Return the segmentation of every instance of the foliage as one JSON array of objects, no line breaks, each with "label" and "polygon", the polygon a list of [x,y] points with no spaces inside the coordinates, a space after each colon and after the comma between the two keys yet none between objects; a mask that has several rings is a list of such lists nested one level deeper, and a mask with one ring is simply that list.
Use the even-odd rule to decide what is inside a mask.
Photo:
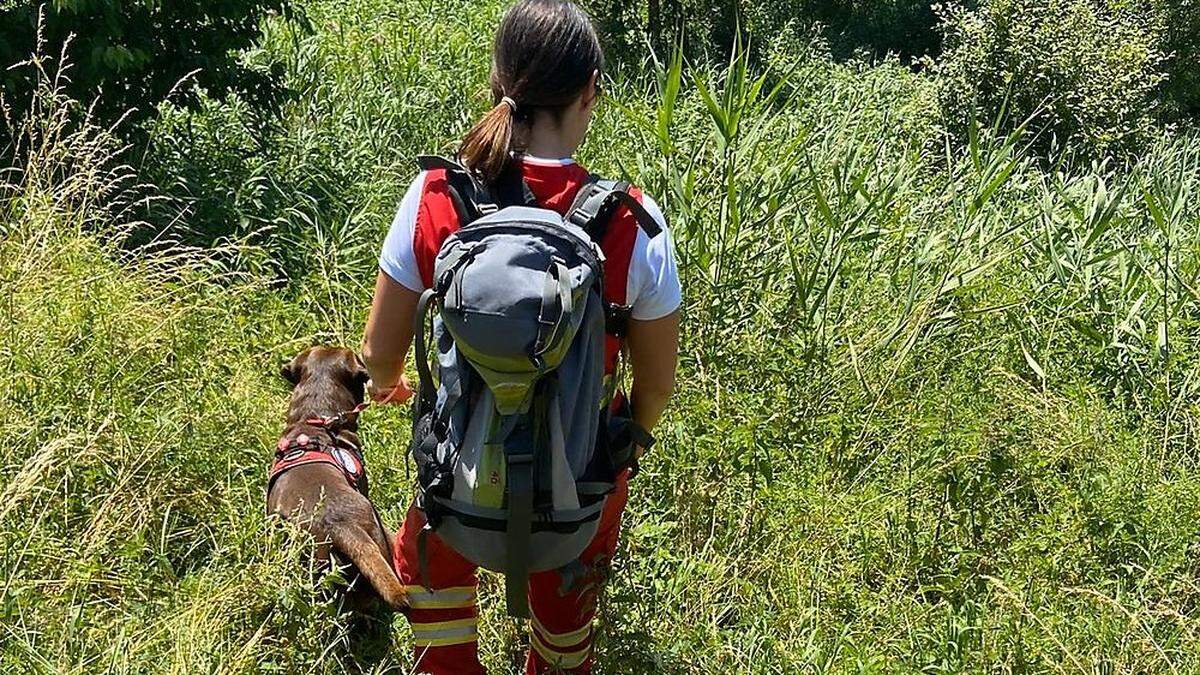
[{"label": "foliage", "polygon": [[1200,72],[1195,68],[1196,54],[1200,52],[1200,4],[1192,0],[1156,0],[1152,5],[1165,31],[1164,50],[1168,57],[1166,69],[1168,74],[1165,90],[1174,117],[1193,121],[1200,117]]},{"label": "foliage", "polygon": [[[1200,518],[1200,325],[1199,138],[1160,136],[1129,164],[1084,161],[1072,153],[1043,154],[1032,126],[966,122],[959,144],[939,129],[935,79],[889,59],[870,67],[773,50],[768,63],[667,60],[637,78],[615,73],[579,159],[603,175],[630,177],[659,198],[669,216],[686,288],[680,392],[634,485],[616,568],[597,624],[599,673],[960,672],[1196,672],[1200,666],[1195,524]],[[138,186],[105,126],[71,114],[74,105],[47,72],[20,133],[25,160],[0,178],[0,439],[0,548],[0,670],[20,672],[411,672],[404,619],[353,622],[324,591],[338,576],[314,578],[304,561],[308,543],[262,516],[262,485],[287,393],[274,374],[281,359],[314,342],[357,344],[380,242],[419,153],[447,147],[485,107],[486,39],[501,2],[398,0],[305,0],[314,33],[281,19],[269,22],[251,63],[282,63],[293,97],[269,125],[237,97],[188,109],[165,103],[152,127],[146,170],[161,187]],[[374,495],[385,523],[398,524],[410,497],[404,411],[368,410],[362,429]],[[499,579],[483,575],[481,650],[494,673],[518,669],[527,628],[503,618]],[[136,218],[147,199],[159,211],[150,237]]]},{"label": "foliage", "polygon": [[[132,110],[134,118],[148,115],[156,105],[178,89],[182,101],[196,86],[218,97],[233,89],[266,99],[274,89],[269,73],[246,68],[238,62],[236,51],[250,46],[259,33],[259,23],[266,14],[283,10],[285,0],[224,0],[205,2],[178,2],[99,0],[76,0],[47,3],[37,0],[0,3],[0,62],[7,69],[0,72],[0,90],[11,106],[27,101],[38,75],[29,68],[10,70],[6,66],[29,59],[35,52],[62,58],[72,66],[64,82],[73,99],[88,104],[97,99],[92,111],[102,121],[110,122]],[[18,108],[11,115],[18,120],[27,112]]]},{"label": "foliage", "polygon": [[681,40],[690,57],[719,60],[732,49],[739,37],[739,30],[750,37],[750,43],[756,47],[788,28],[802,32],[816,31],[830,46],[834,57],[844,59],[862,54],[880,59],[892,53],[906,58],[938,53],[940,41],[936,17],[929,2],[922,0],[895,0],[875,1],[853,0],[819,0],[750,2],[745,0],[641,0],[634,2],[591,0],[588,4],[617,56],[640,53],[644,36],[659,54],[669,54]]},{"label": "foliage", "polygon": [[[347,249],[347,236],[387,221],[415,167],[413,148],[444,149],[454,140],[449,129],[464,127],[485,100],[486,43],[468,38],[492,30],[500,7],[449,3],[455,20],[422,25],[398,21],[394,15],[417,11],[412,3],[400,3],[387,10],[360,0],[349,4],[309,3],[304,8],[307,21],[326,30],[314,33],[290,20],[269,21],[252,62],[262,68],[278,63],[290,74],[286,85],[294,92],[268,117],[238,97],[222,102],[203,95],[195,111],[164,103],[151,127],[145,178],[160,186],[166,200],[152,202],[148,218],[155,226],[155,236],[164,229],[189,243],[207,245],[227,238],[252,244],[266,255],[252,255],[244,261],[249,268],[269,268],[272,274],[286,275],[308,264],[296,257],[320,235],[331,260],[354,258],[354,267],[344,271],[358,278],[372,273],[374,255],[353,255]],[[346,18],[390,13],[392,19],[375,23]],[[187,209],[186,219],[176,217],[181,204]]]},{"label": "foliage", "polygon": [[877,59],[893,53],[905,58],[937,54],[940,50],[940,38],[937,28],[937,17],[928,0],[806,0],[802,2],[776,1],[746,3],[745,11],[749,26],[760,36],[770,36],[791,22],[817,22],[830,43],[835,57],[844,58],[864,53]]},{"label": "foliage", "polygon": [[963,133],[972,119],[1006,117],[1009,129],[1028,123],[1042,135],[1040,148],[1065,147],[1089,155],[1138,151],[1153,134],[1159,105],[1156,95],[1164,77],[1163,28],[1156,17],[1136,4],[1117,0],[991,0],[975,11],[951,4],[942,11],[945,52],[936,66],[946,124]]}]

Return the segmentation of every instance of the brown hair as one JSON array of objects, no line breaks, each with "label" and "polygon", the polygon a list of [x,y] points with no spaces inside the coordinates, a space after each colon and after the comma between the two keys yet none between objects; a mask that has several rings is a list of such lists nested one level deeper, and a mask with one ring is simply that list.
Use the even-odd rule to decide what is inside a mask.
[{"label": "brown hair", "polygon": [[494,106],[466,135],[458,149],[459,159],[487,182],[492,184],[509,166],[516,123],[529,124],[538,109],[559,113],[574,101],[587,84],[592,74],[603,69],[603,55],[597,35],[589,18],[575,3],[568,0],[521,0],[506,12],[495,35],[490,83]]}]

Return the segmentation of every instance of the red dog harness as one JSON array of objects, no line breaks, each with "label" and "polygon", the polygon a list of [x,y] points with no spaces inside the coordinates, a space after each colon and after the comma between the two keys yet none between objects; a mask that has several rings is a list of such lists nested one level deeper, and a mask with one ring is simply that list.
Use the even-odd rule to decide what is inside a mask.
[{"label": "red dog harness", "polygon": [[332,465],[340,469],[350,486],[365,496],[368,490],[363,454],[360,447],[337,433],[338,429],[346,420],[347,416],[361,412],[367,405],[363,404],[351,411],[327,418],[311,418],[304,421],[308,424],[322,429],[328,434],[329,440],[314,438],[302,433],[293,438],[283,437],[278,441],[268,480],[268,492],[281,475],[298,466],[320,463]]}]

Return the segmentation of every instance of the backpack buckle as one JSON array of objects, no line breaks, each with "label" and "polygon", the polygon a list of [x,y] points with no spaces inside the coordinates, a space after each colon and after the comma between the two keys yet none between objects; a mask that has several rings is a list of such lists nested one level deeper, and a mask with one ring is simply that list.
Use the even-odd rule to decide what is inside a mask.
[{"label": "backpack buckle", "polygon": [[575,209],[568,215],[568,222],[586,231],[592,219],[590,216],[579,209]]},{"label": "backpack buckle", "polygon": [[617,338],[624,338],[628,331],[629,322],[632,317],[632,307],[627,305],[621,305],[614,303],[605,303],[604,311],[605,313],[605,332]]}]

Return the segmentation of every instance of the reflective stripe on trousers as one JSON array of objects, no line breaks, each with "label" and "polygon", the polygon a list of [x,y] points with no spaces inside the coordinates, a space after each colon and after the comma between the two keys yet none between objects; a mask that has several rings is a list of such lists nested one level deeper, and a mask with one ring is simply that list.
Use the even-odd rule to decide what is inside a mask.
[{"label": "reflective stripe on trousers", "polygon": [[[394,561],[401,582],[409,586],[410,606],[407,615],[414,634],[415,672],[433,675],[482,675],[485,671],[477,658],[478,614],[476,593],[477,579],[475,566],[449,547],[434,534],[427,535],[426,550],[430,589],[422,586],[416,540],[425,523],[423,515],[414,505],[396,538]],[[596,537],[579,559],[586,573],[565,578],[557,570],[539,573],[530,576],[529,602],[533,619],[530,623],[530,649],[526,663],[526,673],[533,675],[555,672],[585,674],[591,671],[592,624],[599,595],[608,564],[616,550],[620,520],[627,496],[627,481],[623,475],[605,507]]]}]

